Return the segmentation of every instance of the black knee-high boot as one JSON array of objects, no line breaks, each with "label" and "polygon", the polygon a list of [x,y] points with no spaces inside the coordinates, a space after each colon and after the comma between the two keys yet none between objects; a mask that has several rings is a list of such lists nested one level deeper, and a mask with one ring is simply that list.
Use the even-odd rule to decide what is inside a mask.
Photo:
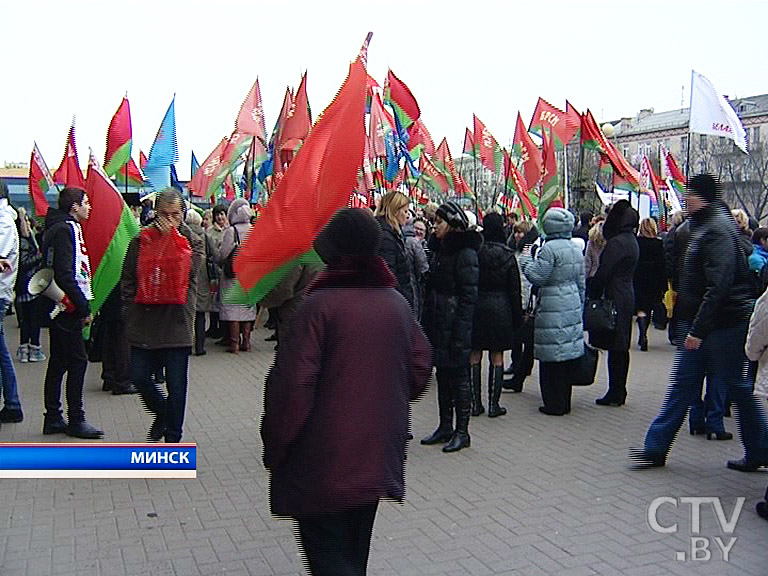
[{"label": "black knee-high boot", "polygon": [[507,411],[506,408],[500,406],[499,401],[501,393],[503,378],[503,366],[496,366],[490,365],[489,370],[488,387],[489,401],[488,416],[492,418],[505,415]]},{"label": "black knee-high boot", "polygon": [[437,429],[431,434],[421,440],[421,444],[426,445],[430,445],[449,442],[453,434],[453,404],[451,386],[446,376],[442,375],[438,372],[437,378],[439,417],[439,424]]},{"label": "black knee-high boot", "polygon": [[602,402],[597,402],[601,404],[619,406],[624,404],[627,396],[626,383],[628,375],[629,363],[629,351],[623,351],[611,350],[608,354],[608,363],[609,389]]},{"label": "black knee-high boot", "polygon": [[647,334],[649,326],[649,316],[642,317],[638,316],[636,320],[637,325],[639,334],[638,337],[638,345],[641,351],[648,351],[648,345]]},{"label": "black knee-high boot", "polygon": [[[478,416],[484,413],[485,411],[482,401],[481,388],[481,363],[469,366],[471,375],[470,379],[471,393],[471,415],[474,417]],[[489,387],[490,385],[490,378],[489,380]]]},{"label": "black knee-high boot", "polygon": [[454,452],[470,446],[470,437],[468,431],[471,401],[470,396],[470,388],[468,370],[465,368],[459,371],[451,379],[454,400],[456,413],[456,428],[449,442],[443,448],[444,453]]}]

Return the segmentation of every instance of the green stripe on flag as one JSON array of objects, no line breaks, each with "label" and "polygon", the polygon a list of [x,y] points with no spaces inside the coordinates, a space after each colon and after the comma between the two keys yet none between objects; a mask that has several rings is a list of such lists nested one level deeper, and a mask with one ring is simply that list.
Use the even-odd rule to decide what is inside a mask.
[{"label": "green stripe on flag", "polygon": [[132,140],[128,140],[116,150],[112,157],[108,161],[104,168],[104,172],[111,178],[120,168],[128,162],[130,158],[132,145]]}]

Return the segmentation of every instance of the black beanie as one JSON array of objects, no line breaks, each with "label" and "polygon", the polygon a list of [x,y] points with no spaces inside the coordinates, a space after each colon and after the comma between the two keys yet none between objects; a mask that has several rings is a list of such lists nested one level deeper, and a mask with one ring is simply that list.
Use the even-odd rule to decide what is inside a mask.
[{"label": "black beanie", "polygon": [[440,206],[436,211],[436,215],[440,217],[443,221],[447,222],[450,227],[465,231],[469,225],[469,221],[466,215],[460,205],[454,201],[448,201]]},{"label": "black beanie", "polygon": [[710,174],[698,174],[688,180],[687,187],[689,192],[701,198],[707,202],[713,202],[721,199],[721,187],[719,182],[715,177]]},{"label": "black beanie", "polygon": [[317,253],[326,264],[331,265],[338,262],[345,256],[362,257],[375,255],[378,249],[381,228],[369,210],[361,208],[345,208],[338,211],[334,215],[314,240],[313,245]]},{"label": "black beanie", "polygon": [[504,229],[504,219],[502,215],[494,212],[485,215],[482,224],[483,227],[482,232],[485,241],[502,243],[506,243],[507,238]]}]

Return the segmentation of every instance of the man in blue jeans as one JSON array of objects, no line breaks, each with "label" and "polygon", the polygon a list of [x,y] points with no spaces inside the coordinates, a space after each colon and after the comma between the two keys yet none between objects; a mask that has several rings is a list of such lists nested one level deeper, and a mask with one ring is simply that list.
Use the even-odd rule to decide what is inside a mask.
[{"label": "man in blue jeans", "polygon": [[[140,395],[146,409],[155,417],[148,433],[148,440],[156,442],[164,438],[167,443],[177,443],[181,441],[187,392],[188,374],[188,360],[194,340],[194,330],[196,295],[196,270],[204,255],[203,242],[183,222],[183,201],[178,191],[170,187],[158,193],[155,204],[155,221],[149,225],[157,228],[161,234],[166,235],[174,228],[189,241],[192,251],[192,261],[187,289],[187,298],[185,304],[142,304],[135,302],[138,284],[138,261],[141,248],[140,236],[133,238],[127,250],[121,280],[121,290],[126,337],[130,345],[131,378]],[[162,392],[153,376],[159,362],[165,367],[165,383],[167,395]]]},{"label": "man in blue jeans", "polygon": [[754,304],[746,257],[739,242],[735,222],[727,206],[722,202],[719,182],[712,175],[700,174],[690,179],[686,187],[685,206],[690,219],[691,236],[683,267],[675,312],[679,320],[676,356],[671,381],[662,410],[649,427],[643,449],[630,449],[630,456],[642,467],[657,467],[665,465],[668,453],[689,409],[701,393],[703,379],[706,374],[714,390],[723,391],[712,398],[719,402],[727,389],[737,410],[738,427],[745,452],[744,459],[728,461],[728,468],[743,471],[753,471],[768,464],[768,426],[764,412],[753,395],[747,376],[747,360],[744,349],[749,320]]}]

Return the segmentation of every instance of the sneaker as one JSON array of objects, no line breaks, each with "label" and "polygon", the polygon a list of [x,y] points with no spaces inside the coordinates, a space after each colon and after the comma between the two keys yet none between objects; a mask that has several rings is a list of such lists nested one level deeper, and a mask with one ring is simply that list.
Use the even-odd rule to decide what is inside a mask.
[{"label": "sneaker", "polygon": [[9,409],[8,407],[4,407],[0,412],[0,423],[19,423],[23,421],[23,413],[21,409]]},{"label": "sneaker", "polygon": [[41,346],[29,345],[28,354],[28,362],[38,362],[45,361],[47,358],[45,354],[41,351]]},{"label": "sneaker", "polygon": [[16,358],[22,363],[27,363],[29,360],[29,349],[27,344],[19,346],[16,352]]}]

